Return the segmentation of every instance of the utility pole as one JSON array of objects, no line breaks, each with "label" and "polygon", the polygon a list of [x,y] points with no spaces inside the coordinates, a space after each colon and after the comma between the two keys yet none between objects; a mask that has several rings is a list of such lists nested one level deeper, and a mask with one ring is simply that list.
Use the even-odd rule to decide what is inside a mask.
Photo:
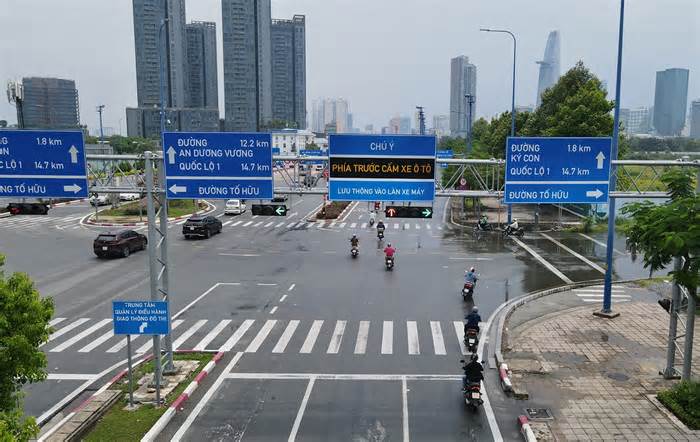
[{"label": "utility pole", "polygon": [[7,97],[10,104],[15,104],[16,108],[17,118],[17,125],[19,129],[24,129],[23,100],[23,84],[19,81],[9,81],[7,85]]},{"label": "utility pole", "polygon": [[102,104],[97,106],[97,111],[99,115],[100,133],[100,144],[104,144],[103,120],[103,111],[105,107],[106,106]]},{"label": "utility pole", "polygon": [[473,119],[472,108],[475,101],[475,96],[471,94],[466,94],[465,96],[467,103],[468,108],[467,123],[467,157],[471,153],[472,149],[472,123]]},{"label": "utility pole", "polygon": [[419,125],[419,134],[421,135],[425,135],[425,120],[424,107],[420,106],[416,106],[417,111],[418,109]]}]

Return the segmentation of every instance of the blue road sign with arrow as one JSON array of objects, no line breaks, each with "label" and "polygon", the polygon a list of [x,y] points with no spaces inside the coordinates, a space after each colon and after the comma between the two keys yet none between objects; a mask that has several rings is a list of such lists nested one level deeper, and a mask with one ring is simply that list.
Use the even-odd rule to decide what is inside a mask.
[{"label": "blue road sign with arrow", "polygon": [[115,335],[138,335],[142,334],[153,335],[164,335],[169,333],[170,327],[169,305],[167,301],[113,301],[113,327]]},{"label": "blue road sign with arrow", "polygon": [[591,204],[606,203],[608,198],[611,157],[611,137],[515,137],[507,139],[506,154],[506,174],[504,202],[508,204],[549,203],[587,203]]},{"label": "blue road sign with arrow", "polygon": [[79,131],[2,130],[0,134],[0,197],[72,198],[88,197],[88,188],[83,133]]},{"label": "blue road sign with arrow", "polygon": [[165,132],[163,136],[163,143],[167,194],[167,199],[187,199],[198,198],[221,199],[269,199],[273,198],[272,160],[271,133],[221,133],[213,132],[205,133]]}]

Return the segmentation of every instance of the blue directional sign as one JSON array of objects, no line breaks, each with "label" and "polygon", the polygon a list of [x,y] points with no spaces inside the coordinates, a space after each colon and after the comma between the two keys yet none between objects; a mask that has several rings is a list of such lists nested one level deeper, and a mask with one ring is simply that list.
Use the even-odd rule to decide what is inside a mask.
[{"label": "blue directional sign", "polygon": [[48,131],[2,130],[0,134],[0,197],[72,198],[87,197],[88,189],[83,134],[79,131]]},{"label": "blue directional sign", "polygon": [[329,200],[400,201],[432,201],[434,197],[435,159],[436,140],[434,136],[379,135],[331,134],[329,141]]},{"label": "blue directional sign", "polygon": [[[326,154],[322,151],[318,150],[302,150],[299,152],[301,156],[322,156]],[[316,161],[306,161],[305,163],[307,164],[320,165],[324,164],[324,161],[320,160]]]},{"label": "blue directional sign", "polygon": [[[448,158],[452,158],[454,157],[453,152],[452,150],[439,150],[435,153],[438,159]],[[448,164],[444,163],[440,163],[440,167],[443,168],[447,168]]]},{"label": "blue directional sign", "polygon": [[551,137],[515,137],[507,139],[506,154],[506,174],[504,202],[508,204],[547,203],[585,203],[594,204],[607,202],[608,198],[611,155],[611,137],[585,137],[581,138]]},{"label": "blue directional sign", "polygon": [[167,301],[113,301],[113,327],[115,335],[139,335],[143,334],[154,335],[163,335],[168,334],[170,330],[169,313],[169,306]]},{"label": "blue directional sign", "polygon": [[163,143],[167,194],[167,199],[190,199],[197,198],[220,199],[269,199],[273,198],[272,158],[271,135],[267,133],[202,133],[168,132],[163,134]]}]

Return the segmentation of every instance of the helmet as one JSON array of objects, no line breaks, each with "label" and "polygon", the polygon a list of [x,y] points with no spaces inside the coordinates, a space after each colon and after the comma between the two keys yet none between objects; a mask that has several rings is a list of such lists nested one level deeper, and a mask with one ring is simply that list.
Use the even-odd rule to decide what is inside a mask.
[{"label": "helmet", "polygon": [[473,353],[470,358],[472,362],[478,361],[479,356],[475,353]]},{"label": "helmet", "polygon": [[475,272],[475,268],[473,266],[470,268],[470,272]]},{"label": "helmet", "polygon": [[473,313],[478,313],[478,307],[476,306],[474,306],[471,311]]},{"label": "helmet", "polygon": [[513,221],[516,222],[519,220],[517,218],[513,218]]},{"label": "helmet", "polygon": [[353,234],[352,237],[354,239],[356,239],[356,234]]},{"label": "helmet", "polygon": [[391,247],[392,246],[390,242],[389,244],[388,242],[387,247]]}]

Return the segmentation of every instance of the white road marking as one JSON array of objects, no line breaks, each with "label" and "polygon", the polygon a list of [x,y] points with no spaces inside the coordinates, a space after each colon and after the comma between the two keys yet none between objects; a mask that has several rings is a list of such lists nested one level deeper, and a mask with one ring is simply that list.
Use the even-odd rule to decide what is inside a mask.
[{"label": "white road marking", "polygon": [[351,223],[350,225],[350,229],[355,229],[357,225],[357,223]]},{"label": "white road marking", "polygon": [[47,373],[47,380],[97,380],[97,374],[78,374],[56,373]]},{"label": "white road marking", "polygon": [[233,282],[220,282],[215,284],[206,291],[191,302],[182,309],[172,316],[172,319],[176,319],[187,311],[199,301],[210,293],[215,289],[220,286],[225,286],[230,285],[237,286],[241,283]]},{"label": "white road marking", "polygon": [[297,222],[293,222],[289,223],[286,227],[288,228],[292,228],[296,223]]},{"label": "white road marking", "polygon": [[408,230],[410,229],[410,225],[409,223],[405,223],[404,226],[404,230]]},{"label": "white road marking", "polygon": [[365,354],[367,345],[370,323],[370,321],[360,321],[359,326],[356,342],[354,350],[354,354]]},{"label": "white road marking", "polygon": [[404,375],[401,380],[402,380],[402,424],[403,438],[403,442],[409,442],[409,424],[408,405],[407,392],[408,394],[407,381]]},{"label": "white road marking", "polygon": [[180,225],[184,224],[187,220],[188,219],[183,219],[183,220],[175,222],[174,224],[179,225]]},{"label": "white road marking", "polygon": [[91,351],[108,340],[114,336],[113,330],[110,330],[95,340],[91,341],[90,343],[78,350],[78,352],[82,353],[86,353]]},{"label": "white road marking", "polygon": [[228,225],[233,221],[230,220],[225,222],[221,225],[224,226],[224,227]]},{"label": "white road marking", "polygon": [[274,226],[274,228],[278,228],[282,227],[285,223],[286,222],[282,222],[278,223],[278,224]]},{"label": "white road marking", "polygon": [[[50,342],[65,334],[78,327],[86,322],[90,320],[90,318],[80,318],[72,323],[58,330],[50,335],[48,342]],[[40,347],[44,345],[43,343]]]},{"label": "white road marking", "polygon": [[218,323],[200,342],[195,345],[193,349],[198,351],[205,350],[207,347],[233,320],[223,320]]},{"label": "white road marking", "polygon": [[419,341],[416,321],[407,321],[407,327],[408,351],[409,355],[420,355],[420,350]]},{"label": "white road marking", "polygon": [[359,228],[364,229],[367,227],[367,223],[362,223],[361,227]]},{"label": "white road marking", "polygon": [[62,317],[58,317],[49,321],[49,326],[52,327],[64,321],[67,318]]},{"label": "white road marking", "polygon": [[347,321],[343,320],[336,321],[336,325],[333,333],[326,353],[331,354],[337,354],[339,351],[341,345],[344,332],[346,327]]},{"label": "white road marking", "polygon": [[394,229],[399,229],[399,225],[398,223],[394,223],[393,226]]},{"label": "white road marking", "polygon": [[254,320],[245,320],[219,350],[220,351],[230,351],[243,336],[246,332],[251,326],[254,322]]},{"label": "white road marking", "polygon": [[242,221],[236,221],[235,223],[231,224],[231,227],[234,227],[244,222]]},{"label": "white road marking", "polygon": [[249,221],[244,224],[243,225],[242,227],[246,227],[253,223],[253,221]]},{"label": "white road marking", "polygon": [[60,352],[73,345],[96,331],[112,321],[112,319],[103,319],[80,333],[67,340],[61,344],[50,350],[50,352]]},{"label": "white road marking", "polygon": [[199,320],[175,340],[172,345],[174,350],[176,350],[188,339],[196,332],[208,322],[206,319],[204,320]]},{"label": "white road marking", "polygon": [[329,226],[329,228],[331,228],[335,227],[335,226],[337,223],[337,221],[332,221]]},{"label": "white road marking", "polygon": [[226,253],[219,253],[219,256],[223,256],[242,257],[258,257],[261,255],[257,254],[244,254]]},{"label": "white road marking", "polygon": [[252,219],[256,219],[260,216],[259,215],[255,215],[250,218]]},{"label": "white road marking", "polygon": [[[598,298],[600,299],[582,299],[583,302],[590,303],[602,303],[602,298]],[[631,301],[631,297],[630,299],[619,299],[615,301],[618,303]]]},{"label": "white road marking", "polygon": [[548,269],[566,283],[569,284],[573,284],[573,281],[570,279],[560,271],[531,248],[519,239],[514,236],[511,236],[511,239],[523,248]]},{"label": "white road marking", "polygon": [[446,350],[440,323],[439,321],[430,321],[433,343],[435,354],[440,355],[446,355]]},{"label": "white road marking", "polygon": [[382,343],[381,350],[381,354],[393,354],[393,321],[383,321]]},{"label": "white road marking", "polygon": [[260,221],[256,223],[252,226],[254,227],[257,227],[261,225],[263,222],[264,221]]},{"label": "white road marking", "polygon": [[272,353],[283,353],[291,339],[297,328],[300,322],[299,320],[291,320],[288,324],[274,348],[273,347]]},{"label": "white road marking", "polygon": [[320,229],[324,227],[326,222],[327,221],[320,221],[316,223],[316,228]]},{"label": "white road marking", "polygon": [[368,380],[391,381],[401,381],[404,377],[408,380],[433,381],[457,381],[462,379],[462,376],[453,374],[452,375],[442,374],[409,374],[405,375],[395,374],[341,374],[319,373],[258,373],[245,372],[241,373],[227,373],[226,379],[244,379],[267,380],[307,380],[312,377],[318,380]]},{"label": "white road marking", "polygon": [[222,213],[217,215],[216,214],[216,218],[220,218],[224,216],[226,214]]},{"label": "white road marking", "polygon": [[312,377],[309,381],[301,403],[297,414],[291,431],[287,442],[295,442],[296,438],[309,398],[314,385],[315,380],[316,379]]},{"label": "white road marking", "polygon": [[255,337],[246,349],[244,353],[253,353],[257,352],[277,322],[276,320],[267,320],[263,326]]},{"label": "white road marking", "polygon": [[340,228],[342,228],[340,229],[344,228],[347,223],[344,222],[340,224],[339,227]]},{"label": "white road marking", "polygon": [[416,230],[420,230],[421,228],[420,224],[415,224],[415,228]]},{"label": "white road marking", "polygon": [[295,283],[292,283],[288,289],[288,291],[290,291],[294,290],[294,289],[296,285]]},{"label": "white road marking", "polygon": [[[141,354],[145,353],[151,349],[153,345],[153,341],[152,336],[146,335],[148,338],[147,342],[140,347],[135,351],[135,354]],[[171,325],[171,330],[175,329],[185,321],[183,320],[174,320]],[[163,347],[163,340],[161,337],[161,351]],[[126,338],[122,341],[124,342],[124,346],[126,346]]]},{"label": "white road marking", "polygon": [[[604,243],[595,239],[590,236],[583,233],[579,233],[579,236],[583,237],[607,249],[607,244]],[[626,255],[626,253],[613,248],[614,253],[616,253],[622,255]]]},{"label": "white road marking", "polygon": [[312,325],[306,338],[300,350],[300,353],[308,354],[312,351],[324,321],[322,320],[315,320]]},{"label": "white road marking", "polygon": [[276,312],[278,308],[278,306],[274,306],[270,311],[269,314],[273,315]]},{"label": "white road marking", "polygon": [[571,254],[594,269],[604,274],[606,273],[606,270],[600,266],[578,253],[560,242],[554,239],[550,236],[542,232],[540,235]]},{"label": "white road marking", "polygon": [[464,327],[463,322],[459,321],[454,321],[454,327],[458,342],[459,342],[460,347],[462,354],[463,355],[467,355],[468,351],[464,342]]},{"label": "white road marking", "polygon": [[282,303],[285,301],[288,296],[289,295],[284,294],[286,295],[284,295],[280,298],[279,302]]},{"label": "white road marking", "polygon": [[188,416],[175,434],[172,439],[173,442],[179,442],[206,405],[210,401],[212,397],[219,389],[221,385],[234,366],[235,366],[244,354],[241,352],[237,352],[211,387],[206,392],[202,398]]},{"label": "white road marking", "polygon": [[277,283],[257,283],[258,286],[277,286]]},{"label": "white road marking", "polygon": [[431,224],[426,224],[426,228],[429,230],[430,230],[432,229]]}]

